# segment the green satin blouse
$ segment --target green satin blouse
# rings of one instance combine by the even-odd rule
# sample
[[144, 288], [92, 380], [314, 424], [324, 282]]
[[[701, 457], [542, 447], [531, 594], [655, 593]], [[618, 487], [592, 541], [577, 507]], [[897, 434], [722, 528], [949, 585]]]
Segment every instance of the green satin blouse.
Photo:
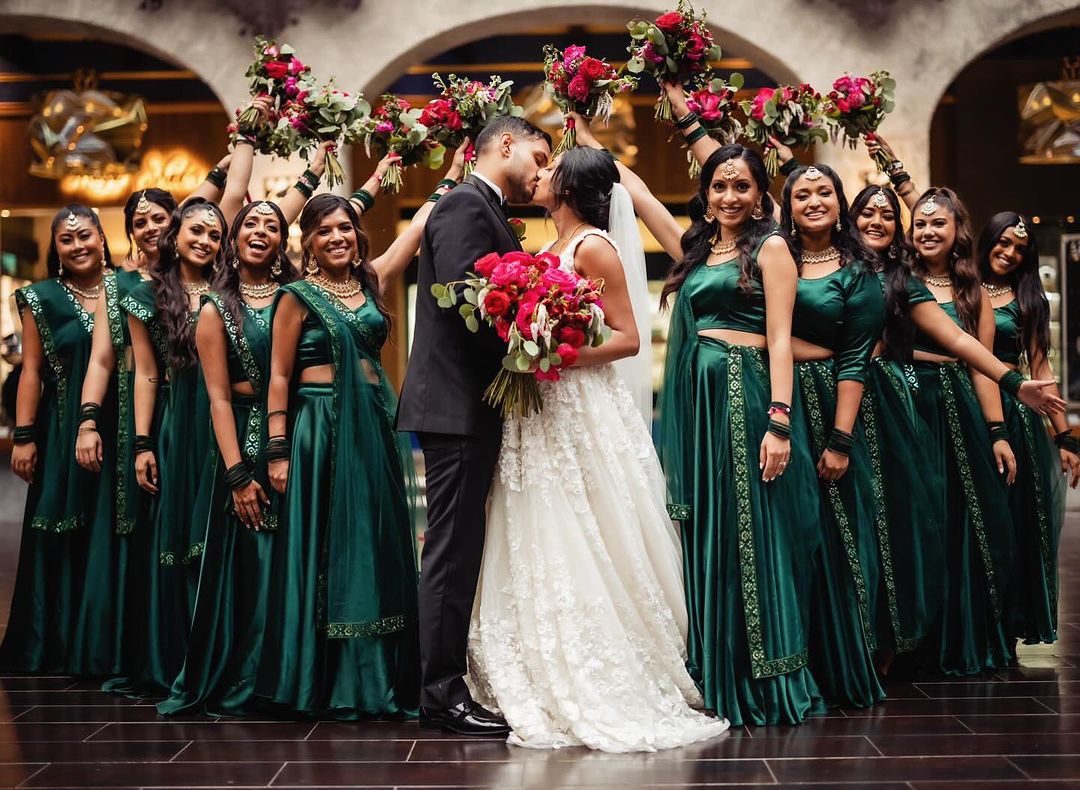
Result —
[[[325, 326], [310, 310], [302, 322], [301, 333], [297, 350], [297, 365], [299, 369], [333, 363], [330, 341]], [[379, 345], [386, 340], [387, 328], [385, 317], [378, 311], [373, 300], [369, 297], [364, 304], [352, 311], [358, 317], [366, 323]], [[334, 306], [341, 306], [340, 302], [333, 300]]]
[[[696, 331], [712, 329], [730, 330], [762, 335], [766, 333], [764, 290], [759, 277], [751, 280], [749, 291], [742, 288], [738, 283], [741, 273], [737, 257], [714, 266], [702, 264], [692, 271], [683, 285], [687, 290]], [[769, 233], [760, 240], [752, 253], [755, 262], [763, 244], [773, 233]]]
[[1022, 351], [1021, 313], [1018, 303], [1015, 299], [1005, 305], [994, 308], [995, 322], [994, 355], [1004, 363], [1012, 365], [1019, 365]]

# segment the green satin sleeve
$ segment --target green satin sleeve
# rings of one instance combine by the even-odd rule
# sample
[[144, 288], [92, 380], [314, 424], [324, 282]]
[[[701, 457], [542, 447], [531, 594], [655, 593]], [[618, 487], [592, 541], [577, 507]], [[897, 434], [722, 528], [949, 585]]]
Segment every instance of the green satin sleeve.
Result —
[[864, 381], [873, 350], [882, 333], [885, 311], [884, 299], [878, 280], [874, 274], [860, 269], [852, 272], [844, 304], [841, 341], [836, 351], [837, 380]]

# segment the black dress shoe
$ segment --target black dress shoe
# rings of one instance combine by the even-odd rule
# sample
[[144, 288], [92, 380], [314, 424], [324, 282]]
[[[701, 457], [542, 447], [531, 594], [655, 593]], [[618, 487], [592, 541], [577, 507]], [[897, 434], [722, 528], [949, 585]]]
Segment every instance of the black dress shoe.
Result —
[[444, 710], [421, 708], [419, 714], [420, 726], [427, 729], [438, 729], [459, 734], [473, 736], [494, 736], [507, 737], [512, 730], [504, 719], [472, 700], [468, 700]]

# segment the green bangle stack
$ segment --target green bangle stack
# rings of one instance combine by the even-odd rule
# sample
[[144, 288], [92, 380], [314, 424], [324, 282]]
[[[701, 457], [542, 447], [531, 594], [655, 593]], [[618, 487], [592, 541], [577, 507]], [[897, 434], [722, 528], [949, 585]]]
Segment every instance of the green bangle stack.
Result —
[[144, 452], [153, 452], [153, 445], [151, 437], [147, 435], [135, 435], [133, 443], [133, 451], [134, 455], [138, 455]]
[[796, 159], [792, 158], [780, 165], [779, 172], [781, 175], [788, 176], [799, 167], [799, 163]]
[[1069, 429], [1055, 435], [1054, 440], [1055, 445], [1061, 449], [1074, 453], [1080, 454], [1080, 440], [1072, 434]]
[[207, 175], [205, 180], [211, 183], [219, 189], [224, 189], [227, 181], [227, 173], [221, 168], [217, 166], [214, 166]]
[[992, 443], [999, 441], [1004, 441], [1008, 442], [1010, 438], [1008, 430], [1005, 423], [1001, 421], [992, 421], [987, 423], [988, 429]]
[[854, 438], [852, 434], [844, 431], [837, 428], [833, 428], [826, 447], [829, 451], [846, 457], [849, 455], [854, 443]]
[[688, 145], [692, 145], [709, 134], [704, 127], [699, 126], [684, 138]]
[[267, 443], [265, 456], [268, 462], [272, 462], [290, 459], [290, 445], [287, 439], [283, 436], [276, 436], [270, 438]]
[[35, 443], [35, 427], [32, 423], [28, 425], [16, 426], [13, 431], [13, 440], [15, 445], [21, 445]]
[[361, 204], [364, 214], [371, 210], [375, 204], [375, 199], [373, 195], [365, 189], [361, 188], [354, 192], [351, 199]]
[[245, 461], [242, 461], [228, 468], [225, 473], [225, 481], [229, 488], [234, 490], [245, 487], [253, 481], [253, 476]]
[[775, 419], [770, 419], [768, 425], [767, 432], [784, 439], [790, 439], [791, 435], [791, 429], [790, 425]]
[[79, 425], [89, 420], [97, 421], [100, 411], [100, 404], [92, 402], [87, 402], [82, 404], [80, 408]]
[[699, 122], [700, 118], [696, 113], [692, 111], [675, 122], [675, 127], [680, 130], [686, 130], [695, 123]]
[[1016, 397], [1022, 384], [1025, 380], [1022, 374], [1015, 370], [1009, 370], [998, 381], [999, 387], [1004, 391], [1014, 397]]

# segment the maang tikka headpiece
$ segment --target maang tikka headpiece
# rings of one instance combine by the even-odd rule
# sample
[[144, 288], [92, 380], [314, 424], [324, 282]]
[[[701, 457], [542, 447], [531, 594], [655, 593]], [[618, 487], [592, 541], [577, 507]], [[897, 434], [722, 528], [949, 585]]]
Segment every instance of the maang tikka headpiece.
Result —
[[889, 201], [883, 190], [879, 189], [872, 198], [870, 202], [873, 207], [880, 209], [886, 209], [890, 207]]
[[920, 212], [924, 215], [929, 216], [935, 213], [938, 208], [936, 201], [936, 197], [932, 195], [931, 197], [927, 199], [920, 208]]
[[142, 215], [149, 214], [152, 210], [151, 204], [146, 197], [144, 190], [140, 195], [139, 199], [135, 208], [135, 213]]
[[275, 214], [271, 205], [267, 201], [262, 201], [254, 207], [254, 212], [260, 215], [266, 216]]
[[823, 173], [819, 169], [812, 165], [805, 171], [804, 176], [807, 181], [815, 181], [822, 177]]
[[1018, 223], [1013, 228], [1014, 235], [1019, 239], [1023, 240], [1028, 237], [1028, 231], [1022, 217], [1020, 217]]
[[218, 223], [218, 219], [214, 210], [207, 207], [203, 222], [209, 227], [217, 227]]
[[729, 159], [721, 164], [721, 174], [725, 179], [729, 180], [737, 178], [739, 174], [739, 172], [734, 159]]
[[69, 212], [69, 213], [66, 219], [66, 229], [70, 231], [78, 230], [79, 224], [79, 218], [74, 212]]

